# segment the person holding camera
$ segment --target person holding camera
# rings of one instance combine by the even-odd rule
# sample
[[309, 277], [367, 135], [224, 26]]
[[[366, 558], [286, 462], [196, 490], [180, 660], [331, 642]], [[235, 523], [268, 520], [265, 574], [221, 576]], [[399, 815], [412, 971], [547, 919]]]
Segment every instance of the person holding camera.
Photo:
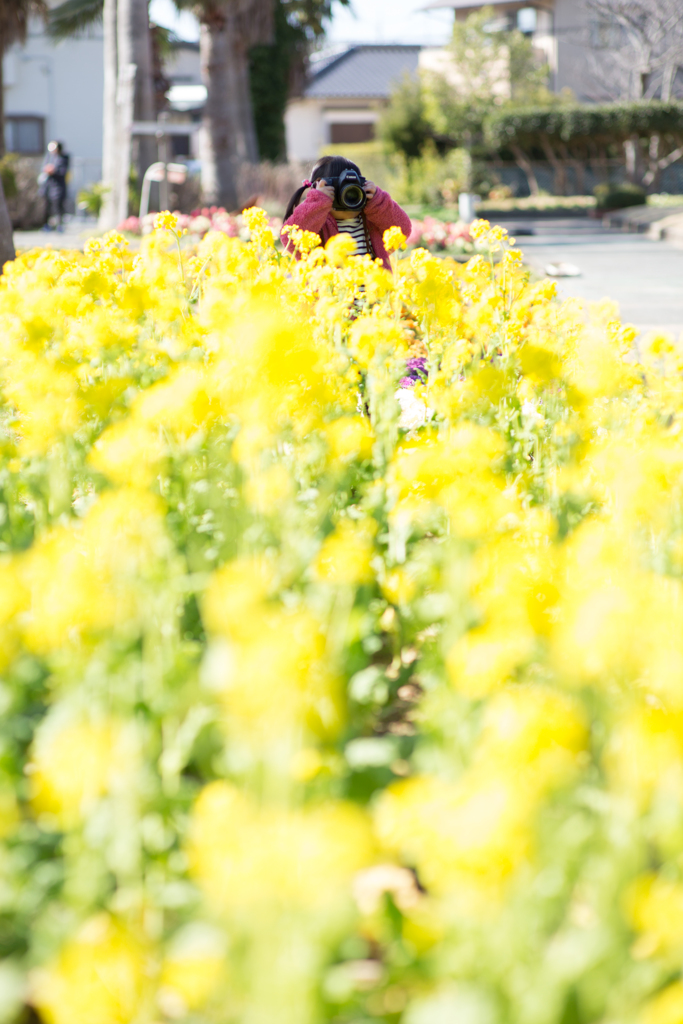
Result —
[[348, 233], [356, 243], [356, 255], [368, 255], [381, 260], [386, 269], [392, 269], [383, 241], [383, 234], [388, 229], [397, 225], [407, 238], [411, 232], [410, 218], [388, 194], [363, 177], [357, 164], [341, 156], [325, 156], [318, 161], [311, 171], [311, 175], [293, 195], [288, 205], [283, 226], [282, 242], [285, 248], [292, 251], [294, 247], [283, 229], [291, 225], [318, 234], [324, 246], [330, 237], [340, 232]]

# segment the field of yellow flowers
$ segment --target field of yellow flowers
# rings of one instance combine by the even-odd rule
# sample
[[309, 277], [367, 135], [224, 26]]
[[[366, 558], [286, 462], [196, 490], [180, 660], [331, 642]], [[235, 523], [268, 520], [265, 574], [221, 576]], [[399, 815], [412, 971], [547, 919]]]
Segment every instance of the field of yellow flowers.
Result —
[[133, 256], [116, 233], [90, 243], [85, 254], [34, 250], [7, 266], [0, 283], [1, 381], [0, 546], [0, 1024], [519, 1024], [682, 1024], [683, 1006], [683, 354], [667, 337], [651, 336], [634, 358], [634, 334], [605, 302], [587, 319], [575, 303], [559, 303], [549, 282], [532, 283], [501, 229], [474, 225], [483, 254], [462, 265], [418, 249], [403, 257], [399, 232], [387, 232], [395, 274], [349, 252], [341, 235], [323, 250], [305, 233], [296, 237], [300, 261], [276, 250], [263, 211], [251, 210], [249, 242], [212, 232], [187, 251], [169, 214]]

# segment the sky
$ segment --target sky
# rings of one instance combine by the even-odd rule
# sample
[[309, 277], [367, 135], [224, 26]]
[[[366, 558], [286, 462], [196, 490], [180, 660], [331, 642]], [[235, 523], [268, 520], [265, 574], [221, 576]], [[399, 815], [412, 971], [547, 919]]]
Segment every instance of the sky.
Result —
[[[420, 12], [420, 8], [429, 0], [352, 0], [351, 11], [335, 3], [332, 21], [328, 27], [327, 38], [329, 44], [389, 42], [430, 44], [440, 45], [449, 39], [454, 14], [450, 11]], [[174, 30], [182, 39], [198, 40], [198, 28], [194, 17], [186, 11], [179, 16], [171, 0], [152, 0], [150, 11], [152, 20]]]

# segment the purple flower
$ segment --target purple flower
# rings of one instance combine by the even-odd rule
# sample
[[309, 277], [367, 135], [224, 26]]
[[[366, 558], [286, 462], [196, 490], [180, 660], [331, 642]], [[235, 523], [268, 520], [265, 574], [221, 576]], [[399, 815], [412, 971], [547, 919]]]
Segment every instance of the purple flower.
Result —
[[427, 360], [423, 357], [408, 359], [406, 362], [407, 376], [401, 379], [400, 383], [402, 387], [412, 387], [419, 381], [424, 383], [427, 379]]

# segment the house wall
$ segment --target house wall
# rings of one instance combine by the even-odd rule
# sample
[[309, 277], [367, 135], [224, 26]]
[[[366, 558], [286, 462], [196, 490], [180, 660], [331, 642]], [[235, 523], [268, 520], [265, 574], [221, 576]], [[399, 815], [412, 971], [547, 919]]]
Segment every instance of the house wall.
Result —
[[25, 47], [14, 46], [4, 57], [5, 86], [4, 91], [5, 114], [43, 117], [45, 143], [53, 138], [62, 141], [71, 158], [71, 174], [70, 189], [72, 194], [85, 185], [98, 181], [101, 177], [103, 86], [103, 43], [101, 27], [95, 28], [79, 38], [56, 43], [49, 39], [38, 25], [32, 25]]
[[181, 41], [174, 48], [164, 67], [165, 74], [172, 83], [181, 84], [202, 84], [200, 61], [199, 44]]
[[[537, 8], [537, 29], [532, 38], [533, 45], [543, 52], [549, 64], [551, 75], [550, 85], [553, 91], [560, 92], [564, 89], [570, 89], [580, 101], [592, 101], [603, 98], [590, 73], [586, 53], [590, 30], [588, 15], [583, 6], [578, 0], [509, 0], [509, 2], [496, 2], [495, 17], [499, 19], [507, 17], [513, 19], [520, 8], [532, 6]], [[478, 2], [456, 10], [455, 15], [457, 20], [463, 20], [470, 14], [484, 6], [486, 2]]]
[[304, 98], [292, 100], [288, 105], [285, 120], [288, 160], [293, 161], [313, 162], [318, 158], [323, 147], [335, 141], [344, 142], [341, 137], [356, 127], [358, 138], [353, 141], [362, 141], [361, 135], [372, 138], [383, 104], [375, 98], [364, 100], [354, 97], [353, 104], [348, 101], [319, 98], [313, 99]]
[[325, 127], [322, 114], [322, 102], [304, 99], [295, 99], [289, 103], [285, 115], [285, 124], [287, 151], [288, 159], [292, 161], [310, 161], [315, 160], [321, 147], [324, 143]]
[[[418, 66], [420, 71], [443, 75], [454, 89], [465, 91], [474, 87], [478, 84], [467, 79], [455, 61], [452, 52], [447, 48], [427, 47], [420, 52]], [[510, 95], [510, 88], [509, 83], [506, 79], [508, 62], [507, 57], [496, 62], [489, 62], [486, 75], [497, 75], [498, 77], [494, 84], [493, 92], [502, 99], [508, 99]]]
[[600, 98], [595, 95], [595, 85], [588, 72], [586, 57], [587, 44], [589, 40], [589, 25], [587, 13], [583, 7], [574, 0], [555, 0], [554, 25], [558, 59], [553, 91], [559, 92], [565, 89], [570, 89], [579, 101], [590, 101]]

